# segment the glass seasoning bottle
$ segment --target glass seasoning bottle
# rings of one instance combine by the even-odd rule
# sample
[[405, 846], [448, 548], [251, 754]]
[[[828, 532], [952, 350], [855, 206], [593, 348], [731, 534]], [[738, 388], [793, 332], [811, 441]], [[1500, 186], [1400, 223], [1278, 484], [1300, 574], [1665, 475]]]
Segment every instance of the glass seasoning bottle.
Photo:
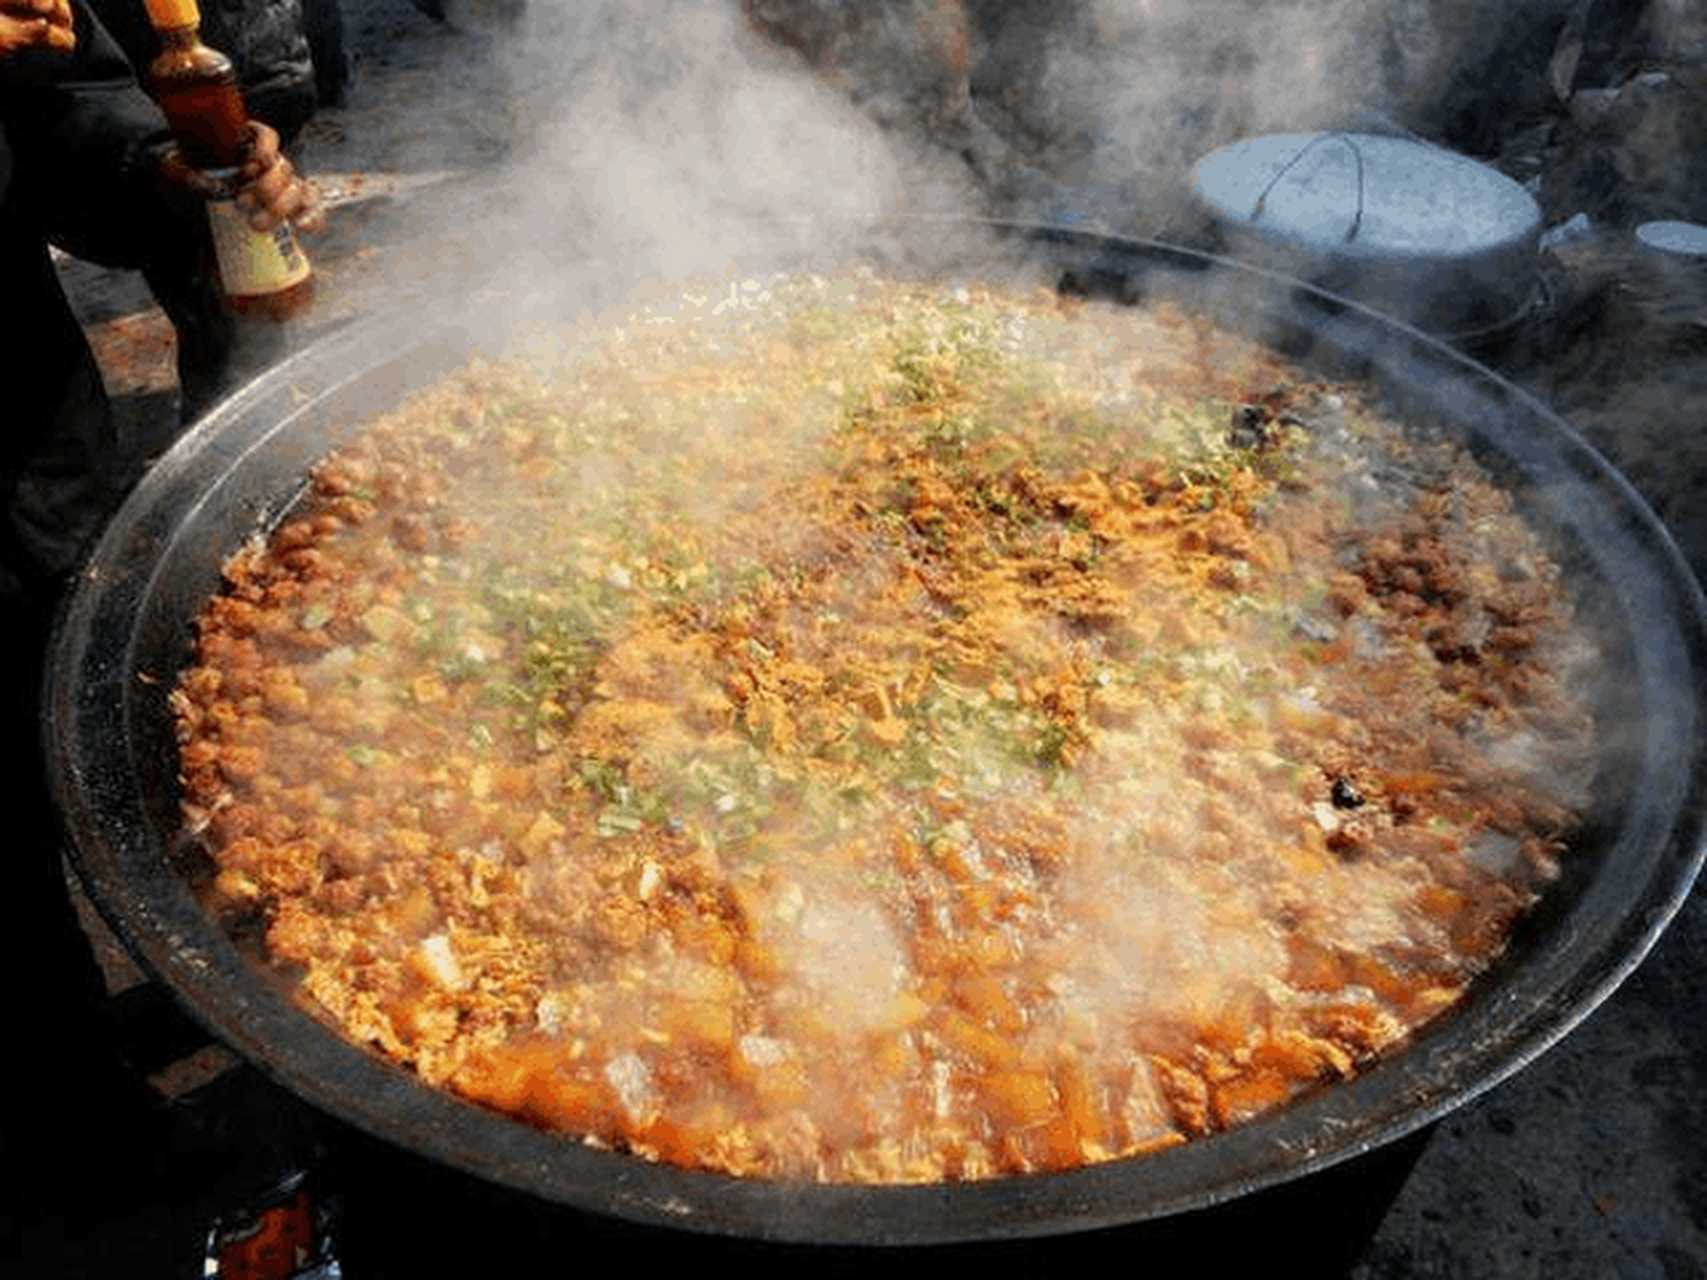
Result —
[[282, 321], [302, 312], [313, 297], [313, 272], [288, 223], [281, 223], [270, 232], [255, 231], [234, 201], [238, 172], [250, 145], [250, 122], [233, 65], [226, 56], [201, 41], [198, 0], [145, 0], [148, 15], [161, 40], [161, 49], [144, 74], [150, 92], [161, 107], [186, 162], [202, 172], [219, 192], [206, 202], [221, 284], [229, 306], [240, 314]]

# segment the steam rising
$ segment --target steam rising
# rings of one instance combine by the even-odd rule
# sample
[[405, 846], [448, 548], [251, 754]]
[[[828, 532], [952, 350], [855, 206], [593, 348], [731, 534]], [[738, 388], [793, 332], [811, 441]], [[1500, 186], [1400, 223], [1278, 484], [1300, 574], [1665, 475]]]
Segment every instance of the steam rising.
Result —
[[[457, 208], [469, 265], [456, 287], [499, 294], [511, 319], [579, 308], [591, 283], [622, 293], [637, 281], [776, 266], [779, 252], [821, 260], [846, 249], [849, 225], [905, 214], [990, 215], [1100, 224], [1115, 232], [1165, 233], [1192, 215], [1186, 193], [1191, 164], [1217, 146], [1260, 132], [1342, 125], [1382, 112], [1399, 112], [1438, 83], [1437, 66], [1454, 55], [1453, 25], [1412, 3], [1342, 0], [1253, 5], [1240, 0], [1059, 0], [1053, 3], [940, 5], [934, 0], [897, 0], [870, 7], [704, 0], [530, 0], [516, 29], [486, 33], [492, 100], [468, 109], [502, 119], [509, 165], [481, 180], [475, 208]], [[747, 14], [750, 7], [839, 28], [828, 52], [801, 53]], [[929, 31], [942, 12], [961, 16], [965, 66], [948, 68]], [[443, 244], [435, 244], [433, 269], [444, 268]]]
[[1198, 158], [1224, 143], [1255, 134], [1336, 126], [1386, 107], [1384, 55], [1389, 52], [1391, 6], [1366, 0], [1314, 0], [1293, 4], [1251, 4], [1238, 0], [1086, 0], [1068, 21], [1051, 21], [1039, 53], [1023, 53], [1014, 36], [999, 44], [976, 80], [980, 106], [1057, 185], [1056, 213], [1093, 215], [1114, 230], [1156, 231], [1180, 218], [1189, 168]]
[[[880, 134], [826, 88], [795, 72], [756, 43], [730, 6], [695, 0], [659, 0], [647, 5], [598, 4], [539, 10], [534, 35], [522, 45], [524, 81], [550, 101], [539, 130], [522, 153], [518, 219], [537, 232], [528, 248], [548, 263], [559, 256], [613, 253], [670, 277], [711, 269], [750, 249], [772, 218], [837, 214], [868, 217], [891, 211], [902, 197], [899, 166]], [[562, 63], [559, 52], [566, 47], [584, 51]]]
[[[765, 40], [730, 0], [531, 0], [519, 37], [497, 45], [519, 138], [497, 194], [484, 193], [465, 279], [502, 318], [501, 348], [662, 281], [666, 295], [705, 275], [722, 278], [734, 304], [761, 288], [764, 271], [836, 254], [850, 226], [904, 214], [1005, 212], [1044, 218], [1091, 215], [1117, 231], [1157, 232], [1185, 216], [1185, 175], [1198, 156], [1241, 135], [1329, 126], [1393, 105], [1449, 45], [1434, 28], [1406, 35], [1417, 6], [1353, 0], [1258, 5], [1241, 0], [1096, 0], [1016, 7], [1020, 20], [988, 22], [999, 6], [972, 6], [970, 78], [943, 148], [895, 103], [945, 102], [933, 87], [861, 102], [846, 81]], [[1063, 892], [1077, 920], [1060, 940], [1070, 989], [1058, 991], [1061, 1020], [1108, 1018], [1140, 996], [1155, 1015], [1193, 1021], [1259, 996], [1266, 976], [1286, 967], [1285, 943], [1263, 925], [1263, 892], [1235, 852], [1209, 841], [1213, 824], [1180, 800], [1192, 766], [1133, 729], [1084, 792], [1085, 813], [1142, 815], [1113, 836], [1123, 844], [1069, 874]], [[833, 421], [840, 396], [827, 396], [781, 449], [775, 419], [737, 405], [695, 420], [679, 443], [660, 433], [633, 461], [592, 457], [557, 497], [600, 509], [604, 491], [623, 499], [639, 491], [654, 465], [678, 486], [694, 541], [716, 552], [728, 525], [741, 529], [740, 555], [804, 536], [765, 524], [774, 478], [743, 471], [763, 452], [792, 468]], [[765, 916], [782, 970], [834, 1025], [874, 1031], [900, 1024], [908, 958], [880, 891], [863, 897], [804, 858]], [[1372, 948], [1405, 941], [1414, 921], [1345, 905], [1331, 914], [1329, 933]], [[647, 1108], [653, 1084], [633, 1055], [611, 1061], [606, 1077], [632, 1112]], [[664, 764], [679, 747], [667, 722], [652, 742], [636, 729], [622, 745], [643, 765]], [[1200, 866], [1191, 883], [1175, 883], [1147, 859], [1150, 846], [1187, 849]], [[633, 567], [595, 562], [583, 576], [602, 591], [626, 592]], [[968, 863], [1020, 855], [956, 835], [954, 854]], [[780, 1041], [749, 1034], [741, 1051], [756, 1063], [781, 1053]], [[492, 550], [493, 563], [524, 557], [534, 527]], [[1408, 865], [1376, 897], [1385, 902], [1411, 890]], [[1266, 820], [1284, 836], [1298, 829], [1292, 807]], [[661, 705], [706, 690], [684, 686], [649, 694]], [[1000, 757], [993, 745], [967, 741], [966, 758]], [[908, 40], [906, 21], [882, 24], [882, 39]], [[1148, 777], [1150, 793], [1133, 795], [1131, 779]], [[1323, 882], [1349, 874], [1324, 862]], [[763, 448], [746, 448], [743, 434], [763, 435]]]
[[[734, 263], [746, 271], [765, 270], [786, 249], [791, 259], [845, 237], [845, 226], [827, 235], [822, 220], [870, 221], [904, 211], [967, 209], [974, 199], [964, 167], [886, 132], [787, 51], [764, 42], [733, 5], [715, 0], [648, 0], [644, 4], [535, 0], [515, 34], [493, 35], [494, 78], [511, 126], [510, 159], [454, 216], [470, 224], [467, 265], [454, 287], [498, 299], [507, 320], [523, 328], [534, 318], [564, 319], [599, 301], [627, 297], [640, 282], [726, 275]], [[445, 253], [435, 237], [433, 269], [442, 269]]]

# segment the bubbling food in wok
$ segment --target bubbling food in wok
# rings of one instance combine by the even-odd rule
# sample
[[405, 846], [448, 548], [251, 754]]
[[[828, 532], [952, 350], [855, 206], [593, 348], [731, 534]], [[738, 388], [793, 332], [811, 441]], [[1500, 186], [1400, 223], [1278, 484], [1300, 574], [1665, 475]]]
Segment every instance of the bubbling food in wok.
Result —
[[474, 363], [379, 420], [315, 469], [308, 492], [278, 526], [232, 556], [174, 693], [186, 824], [207, 859], [207, 899], [321, 1019], [434, 1086], [570, 1138], [686, 1167], [768, 1179], [912, 1184], [1057, 1170], [1153, 1152], [1235, 1126], [1358, 1073], [1460, 1000], [1567, 858], [1591, 778], [1593, 645], [1576, 624], [1556, 566], [1503, 491], [1452, 446], [1408, 440], [1349, 389], [1311, 381], [1260, 348], [1170, 307], [1105, 308], [1046, 293], [853, 276], [753, 281], [647, 308], [593, 341], [542, 341], [514, 360]]

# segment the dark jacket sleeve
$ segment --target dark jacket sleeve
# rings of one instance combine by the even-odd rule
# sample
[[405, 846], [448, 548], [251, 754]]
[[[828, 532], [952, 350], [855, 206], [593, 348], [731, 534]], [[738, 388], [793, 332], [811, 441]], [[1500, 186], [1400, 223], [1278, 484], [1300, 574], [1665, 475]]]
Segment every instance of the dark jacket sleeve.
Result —
[[48, 236], [78, 256], [111, 265], [142, 266], [163, 237], [181, 236], [192, 202], [164, 191], [158, 179], [159, 152], [170, 138], [163, 116], [139, 85], [135, 71], [105, 29], [80, 0], [73, 0], [78, 36], [76, 52], [57, 66], [28, 66], [7, 75], [5, 123], [20, 174], [28, 174], [29, 198], [34, 202]]

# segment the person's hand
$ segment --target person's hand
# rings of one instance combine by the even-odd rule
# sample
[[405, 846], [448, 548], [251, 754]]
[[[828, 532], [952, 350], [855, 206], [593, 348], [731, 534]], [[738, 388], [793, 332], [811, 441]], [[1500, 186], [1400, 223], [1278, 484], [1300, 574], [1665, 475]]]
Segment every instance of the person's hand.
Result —
[[[261, 122], [250, 122], [250, 146], [236, 176], [235, 202], [255, 229], [266, 232], [287, 221], [300, 231], [313, 232], [323, 228], [324, 212], [317, 189], [301, 177], [279, 149], [277, 132]], [[186, 160], [176, 143], [168, 143], [159, 154], [159, 172], [166, 185], [195, 193], [204, 198], [215, 199], [233, 196], [230, 183], [197, 169]]]
[[68, 53], [74, 50], [76, 41], [72, 11], [68, 0], [0, 0], [0, 61], [28, 51], [40, 51]]
[[252, 141], [239, 173], [236, 202], [252, 226], [261, 231], [269, 231], [282, 222], [288, 222], [299, 230], [310, 232], [320, 230], [324, 223], [324, 213], [317, 190], [300, 176], [279, 148], [278, 135], [271, 127], [259, 122], [251, 122]]

